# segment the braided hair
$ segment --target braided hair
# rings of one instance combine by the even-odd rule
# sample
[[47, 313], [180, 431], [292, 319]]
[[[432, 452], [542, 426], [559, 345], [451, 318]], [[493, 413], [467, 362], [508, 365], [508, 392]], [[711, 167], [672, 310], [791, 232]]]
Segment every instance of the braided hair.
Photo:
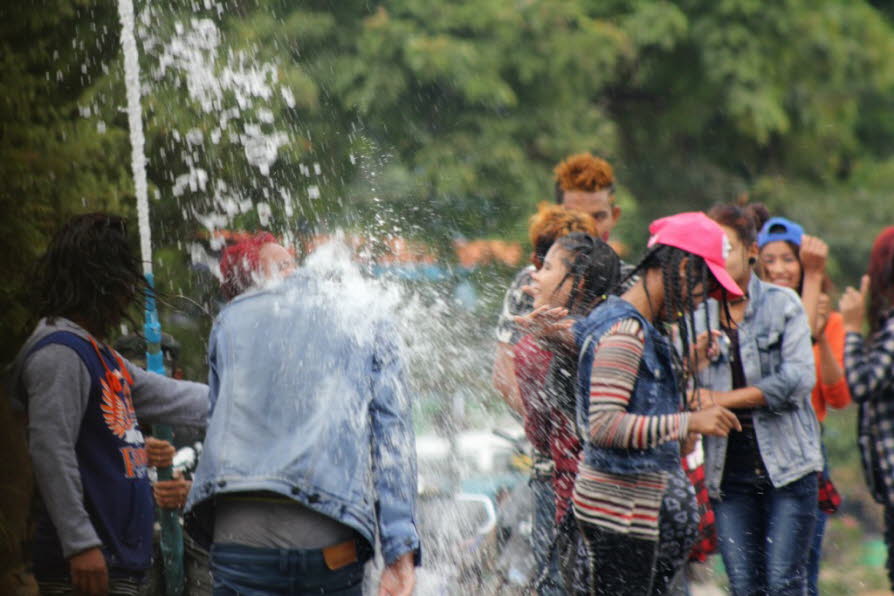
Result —
[[[694, 338], [690, 336], [696, 331], [695, 316], [698, 304], [696, 300], [709, 295], [719, 288], [722, 294], [720, 300], [722, 309], [726, 304], [726, 292], [710, 272], [703, 258], [678, 248], [659, 244], [648, 251], [644, 257], [624, 281], [649, 270], [661, 270], [664, 290], [664, 306], [662, 312], [658, 313], [656, 320], [665, 324], [654, 326], [661, 332], [667, 335], [672, 325], [676, 325], [681, 351], [672, 350], [673, 365], [677, 374], [680, 391], [685, 394], [690, 376], [681, 356], [690, 354]], [[709, 311], [704, 308], [705, 331], [709, 333], [711, 329]], [[684, 278], [679, 275], [681, 264], [685, 262]], [[698, 370], [697, 353], [695, 361], [689, 370]], [[698, 386], [698, 379], [696, 375], [692, 380]], [[648, 298], [648, 287], [644, 285]]]
[[571, 279], [572, 283], [568, 302], [566, 306], [572, 315], [585, 315], [601, 302], [620, 282], [620, 259], [613, 249], [603, 240], [587, 234], [576, 232], [560, 238], [556, 243], [566, 254], [562, 261], [569, 268], [560, 285]]
[[86, 323], [90, 331], [104, 337], [109, 330], [123, 319], [130, 320], [128, 311], [133, 302], [140, 299], [148, 289], [139, 261], [132, 250], [128, 239], [126, 219], [101, 212], [75, 216], [54, 236], [46, 252], [39, 261], [36, 269], [35, 304], [37, 317], [46, 317], [51, 323], [57, 317], [75, 318]]

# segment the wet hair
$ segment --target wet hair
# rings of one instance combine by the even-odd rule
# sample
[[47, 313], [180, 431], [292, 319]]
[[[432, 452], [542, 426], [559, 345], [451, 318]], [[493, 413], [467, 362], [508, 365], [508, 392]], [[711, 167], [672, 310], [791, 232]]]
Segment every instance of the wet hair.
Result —
[[568, 271], [560, 285], [570, 278], [572, 283], [569, 298], [566, 306], [571, 314], [586, 315], [607, 297], [620, 282], [620, 258], [608, 244], [595, 236], [581, 233], [572, 233], [556, 241], [556, 245], [566, 252], [562, 261], [568, 266]]
[[[726, 291], [713, 276], [703, 258], [678, 248], [659, 244], [650, 249], [639, 263], [624, 281], [640, 274], [645, 281], [645, 273], [650, 270], [661, 270], [664, 292], [664, 307], [659, 316], [663, 322], [676, 324], [678, 330], [681, 351], [671, 350], [680, 390], [685, 393], [690, 375], [681, 358], [681, 354], [689, 354], [694, 341], [689, 335], [695, 331], [696, 291], [701, 285], [701, 293], [706, 297], [717, 289], [721, 291], [720, 307], [728, 312]], [[710, 333], [710, 316], [707, 308], [704, 308], [705, 332]], [[686, 260], [684, 281], [679, 274], [680, 266]], [[659, 325], [655, 326], [661, 332], [667, 332]], [[698, 385], [698, 376], [694, 375], [693, 381]], [[698, 370], [697, 360], [691, 368]], [[644, 282], [644, 287], [648, 296], [648, 289]]]
[[749, 247], [756, 242], [759, 227], [756, 222], [754, 210], [747, 207], [743, 207], [733, 204], [717, 204], [708, 211], [706, 215], [719, 224], [730, 228], [734, 230], [742, 244]]
[[265, 244], [278, 243], [277, 238], [268, 232], [261, 231], [226, 247], [221, 256], [219, 264], [221, 276], [221, 290], [226, 300], [230, 300], [243, 293], [254, 284], [254, 280], [260, 269], [260, 250]]
[[589, 215], [583, 212], [544, 202], [538, 206], [538, 212], [529, 219], [529, 235], [535, 258], [541, 263], [554, 242], [559, 238], [575, 232], [593, 235], [598, 235], [596, 223]]
[[613, 197], [615, 180], [612, 166], [606, 161], [589, 153], [582, 153], [569, 156], [554, 168], [556, 204], [562, 204], [565, 191], [575, 191], [594, 192], [602, 190], [609, 190], [609, 194]]
[[868, 273], [870, 277], [869, 316], [870, 329], [875, 333], [882, 323], [881, 319], [894, 304], [894, 226], [886, 227], [876, 238], [871, 249]]
[[113, 326], [125, 319], [137, 327], [128, 314], [131, 304], [143, 297], [148, 288], [141, 269], [141, 264], [131, 248], [125, 219], [105, 213], [92, 213], [73, 217], [55, 235], [37, 265], [35, 290], [36, 314], [52, 322], [57, 317], [75, 318], [86, 323], [89, 331], [104, 337]]

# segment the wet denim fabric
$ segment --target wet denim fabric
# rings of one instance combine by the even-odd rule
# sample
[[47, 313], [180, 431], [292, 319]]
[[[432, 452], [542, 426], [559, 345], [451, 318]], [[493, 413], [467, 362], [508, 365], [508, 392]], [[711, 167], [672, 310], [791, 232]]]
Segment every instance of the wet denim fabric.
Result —
[[535, 564], [535, 572], [539, 573], [548, 564], [548, 572], [538, 591], [539, 596], [551, 596], [561, 594], [557, 556], [553, 556], [547, 561], [555, 536], [555, 494], [549, 477], [532, 475], [530, 483], [534, 501], [531, 541]]
[[[589, 437], [589, 412], [590, 378], [594, 357], [594, 348], [610, 328], [623, 319], [636, 319], [642, 327], [645, 340], [636, 380], [627, 408], [628, 413], [649, 416], [678, 413], [681, 409], [682, 399], [673, 368], [673, 347], [669, 339], [641, 315], [632, 304], [616, 296], [611, 296], [574, 327], [576, 345], [581, 349], [578, 371], [577, 404], [577, 420], [578, 432], [581, 437]], [[680, 467], [679, 442], [671, 441], [646, 449], [599, 447], [588, 441], [584, 441], [581, 460], [591, 468], [615, 474], [634, 474], [659, 471], [670, 472]]]
[[736, 596], [804, 596], [807, 584], [807, 558], [814, 535], [814, 528], [817, 512], [817, 474], [811, 473], [782, 487], [774, 488], [768, 479], [744, 473], [740, 475], [729, 475], [723, 480], [723, 500], [712, 500], [719, 539], [719, 547], [730, 582], [731, 595]]
[[395, 333], [386, 314], [380, 314], [368, 296], [353, 296], [337, 276], [325, 277], [300, 270], [287, 279], [233, 299], [216, 318], [209, 342], [209, 378], [211, 413], [205, 441], [185, 510], [190, 511], [221, 493], [269, 491], [288, 497], [359, 532], [372, 545], [378, 536], [387, 565], [409, 551], [420, 553], [415, 511], [417, 485], [416, 456], [409, 397]]
[[[766, 406], [755, 408], [753, 418], [760, 454], [774, 487], [782, 487], [810, 472], [823, 470], [823, 457], [821, 452], [820, 427], [811, 403], [811, 394], [816, 378], [809, 325], [800, 298], [790, 289], [766, 283], [753, 276], [748, 289], [749, 300], [744, 319], [738, 327], [740, 353], [747, 383], [760, 389], [768, 402]], [[705, 436], [704, 440], [706, 484], [712, 499], [720, 498], [720, 485], [724, 476], [727, 442], [725, 437]], [[721, 344], [720, 355], [699, 374], [701, 386], [718, 391], [730, 391], [732, 387], [728, 345]], [[705, 308], [713, 330], [719, 329], [718, 302], [709, 299], [695, 314], [696, 334], [705, 329]]]
[[211, 552], [211, 564], [214, 587], [214, 596], [266, 596], [277, 595], [300, 596], [311, 595], [362, 596], [365, 559], [333, 571], [326, 566], [321, 550], [305, 550], [271, 549], [225, 544], [213, 544]]
[[807, 596], [819, 596], [819, 582], [818, 580], [822, 555], [822, 545], [828, 514], [818, 509], [816, 513], [817, 517], [810, 552], [808, 558], [808, 567], [807, 565], [808, 579]]

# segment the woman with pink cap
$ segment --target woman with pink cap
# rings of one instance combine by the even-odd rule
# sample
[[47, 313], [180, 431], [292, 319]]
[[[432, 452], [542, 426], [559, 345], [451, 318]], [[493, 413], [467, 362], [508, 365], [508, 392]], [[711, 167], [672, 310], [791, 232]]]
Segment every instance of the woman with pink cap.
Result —
[[[702, 213], [685, 213], [657, 220], [650, 225], [649, 251], [633, 272], [640, 279], [619, 297], [613, 295], [574, 328], [576, 344], [581, 347], [577, 394], [577, 423], [584, 445], [573, 495], [573, 510], [589, 551], [593, 595], [662, 594], [676, 571], [664, 552], [672, 547], [686, 554], [694, 541], [698, 515], [686, 516], [681, 528], [666, 528], [663, 504], [672, 487], [682, 487], [689, 509], [695, 510], [695, 496], [680, 465], [680, 442], [692, 433], [723, 437], [740, 426], [734, 414], [724, 407], [712, 406], [693, 413], [686, 410], [687, 369], [674, 346], [668, 329], [677, 323], [684, 355], [689, 353], [693, 311], [710, 295], [722, 301], [743, 295], [724, 267], [729, 244], [721, 228]], [[689, 542], [680, 546], [682, 536]]]

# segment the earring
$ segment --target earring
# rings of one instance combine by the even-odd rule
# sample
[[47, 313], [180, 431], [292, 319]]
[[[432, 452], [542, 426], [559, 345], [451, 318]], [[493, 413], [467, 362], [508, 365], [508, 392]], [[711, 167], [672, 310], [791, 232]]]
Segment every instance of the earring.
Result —
[[757, 263], [757, 259], [754, 257], [750, 257], [748, 260], [749, 265], [753, 266], [754, 265]]

